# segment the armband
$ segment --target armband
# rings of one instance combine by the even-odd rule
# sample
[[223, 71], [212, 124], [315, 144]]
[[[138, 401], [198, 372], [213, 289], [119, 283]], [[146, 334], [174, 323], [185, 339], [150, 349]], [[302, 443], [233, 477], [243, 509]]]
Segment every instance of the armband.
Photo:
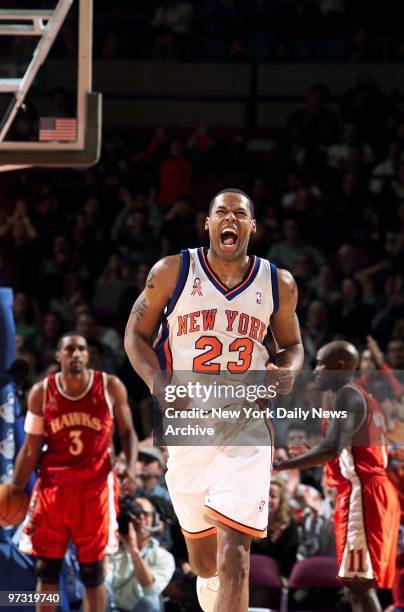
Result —
[[45, 430], [44, 417], [36, 414], [28, 410], [25, 420], [24, 427], [24, 431], [29, 434], [39, 435], [43, 434]]

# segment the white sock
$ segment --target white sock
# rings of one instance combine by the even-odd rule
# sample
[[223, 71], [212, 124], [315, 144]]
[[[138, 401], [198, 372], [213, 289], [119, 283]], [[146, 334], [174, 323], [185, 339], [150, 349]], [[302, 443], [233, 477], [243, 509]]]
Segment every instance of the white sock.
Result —
[[199, 603], [201, 607], [204, 612], [213, 612], [220, 584], [219, 577], [216, 575], [207, 579], [205, 578], [197, 577], [196, 586], [197, 595]]

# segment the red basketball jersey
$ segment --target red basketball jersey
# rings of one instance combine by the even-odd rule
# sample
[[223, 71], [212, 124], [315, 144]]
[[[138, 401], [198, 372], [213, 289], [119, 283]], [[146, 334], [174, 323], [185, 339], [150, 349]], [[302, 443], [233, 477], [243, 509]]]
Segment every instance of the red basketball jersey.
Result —
[[365, 409], [364, 419], [362, 424], [354, 435], [351, 446], [343, 449], [338, 458], [327, 463], [327, 481], [329, 486], [336, 486], [351, 480], [352, 476], [357, 476], [361, 479], [379, 477], [386, 478], [387, 455], [385, 443], [385, 435], [386, 429], [385, 420], [379, 404], [366, 390], [363, 386], [357, 383], [347, 385], [358, 392], [364, 401]]
[[44, 380], [45, 447], [39, 465], [39, 476], [46, 481], [53, 481], [57, 484], [95, 484], [106, 480], [111, 469], [110, 456], [110, 447], [113, 425], [112, 404], [107, 391], [107, 374], [97, 371], [89, 370], [89, 381], [87, 387], [80, 396], [72, 398], [63, 391], [60, 381], [60, 372]]

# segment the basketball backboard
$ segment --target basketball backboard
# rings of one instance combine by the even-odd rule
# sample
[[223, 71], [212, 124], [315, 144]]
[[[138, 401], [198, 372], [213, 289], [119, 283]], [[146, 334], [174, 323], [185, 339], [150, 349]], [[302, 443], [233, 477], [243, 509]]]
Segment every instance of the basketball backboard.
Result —
[[0, 62], [0, 171], [30, 166], [90, 166], [98, 161], [100, 153], [102, 116], [101, 95], [92, 91], [92, 50], [93, 0], [47, 0], [40, 2], [42, 9], [25, 8], [0, 10], [0, 42], [5, 51]]

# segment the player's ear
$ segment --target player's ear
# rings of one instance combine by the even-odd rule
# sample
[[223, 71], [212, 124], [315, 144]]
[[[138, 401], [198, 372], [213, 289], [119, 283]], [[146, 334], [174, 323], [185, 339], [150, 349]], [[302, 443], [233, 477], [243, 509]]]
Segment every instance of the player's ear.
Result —
[[209, 217], [206, 217], [204, 229], [207, 231], [208, 231], [209, 227]]
[[56, 361], [59, 363], [61, 362], [61, 358], [60, 351], [56, 351], [55, 356]]
[[256, 220], [254, 219], [252, 219], [251, 224], [251, 233], [256, 233]]

